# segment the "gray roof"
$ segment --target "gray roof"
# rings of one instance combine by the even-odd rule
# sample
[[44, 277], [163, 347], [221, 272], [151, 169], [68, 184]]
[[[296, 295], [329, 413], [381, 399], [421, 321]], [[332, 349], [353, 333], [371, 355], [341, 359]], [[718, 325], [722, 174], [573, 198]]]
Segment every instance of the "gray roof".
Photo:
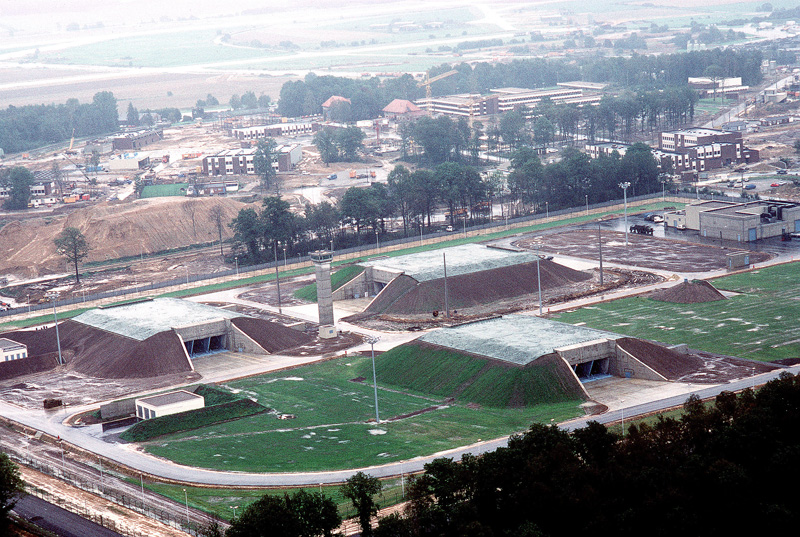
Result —
[[27, 348], [24, 344], [16, 342], [7, 338], [0, 338], [0, 350], [12, 350]]
[[202, 304], [175, 298], [157, 298], [152, 300], [148, 300], [111, 307], [93, 309], [76, 316], [73, 320], [93, 327], [141, 341], [159, 333], [178, 327], [218, 320], [245, 317], [245, 315]]
[[498, 318], [432, 331], [418, 339], [421, 341], [521, 365], [526, 365], [544, 355], [552, 353], [554, 349], [601, 339], [610, 339], [615, 340], [623, 336], [617, 334], [559, 322], [530, 315], [514, 314]]
[[173, 392], [137, 399], [136, 398], [136, 403], [143, 403], [155, 406], [163, 406], [196, 399], [205, 399], [201, 396], [184, 390], [179, 390]]
[[443, 249], [433, 250], [359, 263], [363, 266], [370, 266], [394, 272], [403, 273], [420, 282], [444, 278], [443, 254], [446, 254], [447, 276], [455, 276], [536, 261], [536, 256], [529, 252], [513, 251], [476, 244], [467, 244]]

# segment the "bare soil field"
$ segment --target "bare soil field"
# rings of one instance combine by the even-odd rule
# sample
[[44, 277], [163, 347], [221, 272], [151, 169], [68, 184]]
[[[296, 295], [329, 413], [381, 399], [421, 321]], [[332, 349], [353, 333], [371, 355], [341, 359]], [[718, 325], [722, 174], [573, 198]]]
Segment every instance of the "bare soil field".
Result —
[[[625, 247], [625, 233], [603, 230], [602, 235], [603, 261], [650, 269], [680, 272], [703, 272], [724, 269], [727, 265], [727, 254], [742, 249], [711, 246], [630, 233], [628, 235], [629, 246]], [[595, 260], [599, 259], [597, 231], [573, 230], [534, 237], [527, 237], [513, 243], [520, 248], [533, 249], [533, 245], [542, 245], [542, 251]], [[770, 258], [770, 254], [762, 252], [750, 252], [751, 263], [763, 262]]]
[[[54, 238], [66, 227], [77, 227], [85, 236], [91, 249], [85, 262], [97, 262], [167, 250], [184, 246], [188, 244], [217, 241], [219, 236], [216, 226], [210, 217], [211, 207], [222, 207], [224, 222], [232, 220], [245, 205], [230, 198], [158, 198], [141, 200], [131, 203], [105, 202], [77, 210], [65, 216], [35, 218], [22, 221], [11, 221], [0, 229], [0, 274], [15, 274], [24, 279], [64, 270], [64, 259], [56, 253]], [[232, 237], [232, 229], [223, 225], [223, 240]]]

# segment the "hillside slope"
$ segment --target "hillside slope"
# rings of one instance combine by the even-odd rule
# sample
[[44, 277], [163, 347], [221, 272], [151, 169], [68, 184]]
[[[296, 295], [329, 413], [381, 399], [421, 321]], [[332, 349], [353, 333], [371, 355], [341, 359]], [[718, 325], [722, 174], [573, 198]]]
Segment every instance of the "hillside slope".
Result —
[[76, 227], [85, 235], [91, 250], [85, 262], [100, 261], [161, 251], [188, 245], [218, 240], [218, 231], [210, 216], [211, 207], [220, 206], [223, 211], [223, 239], [229, 239], [233, 233], [228, 224], [246, 204], [227, 198], [160, 198], [140, 200], [130, 203], [104, 203], [79, 209], [67, 215], [36, 218], [10, 222], [0, 229], [0, 274], [15, 274], [21, 277], [35, 277], [48, 272], [65, 270], [64, 259], [55, 252], [54, 238], [66, 227]]

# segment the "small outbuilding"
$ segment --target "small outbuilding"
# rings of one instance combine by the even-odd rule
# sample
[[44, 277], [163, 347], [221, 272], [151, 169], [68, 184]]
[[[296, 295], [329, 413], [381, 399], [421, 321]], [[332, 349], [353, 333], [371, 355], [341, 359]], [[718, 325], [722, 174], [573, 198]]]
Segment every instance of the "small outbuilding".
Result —
[[27, 346], [25, 345], [6, 338], [0, 338], [0, 362], [5, 362], [27, 358]]
[[184, 390], [178, 390], [173, 392], [137, 399], [135, 400], [136, 410], [136, 416], [141, 419], [150, 419], [197, 409], [204, 408], [205, 404], [204, 397], [194, 393]]

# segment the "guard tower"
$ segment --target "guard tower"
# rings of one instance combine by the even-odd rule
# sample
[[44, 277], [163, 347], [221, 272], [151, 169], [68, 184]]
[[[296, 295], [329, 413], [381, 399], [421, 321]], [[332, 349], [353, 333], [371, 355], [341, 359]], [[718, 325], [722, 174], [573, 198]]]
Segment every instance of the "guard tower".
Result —
[[331, 277], [331, 270], [332, 252], [325, 250], [310, 251], [310, 258], [315, 267], [316, 282], [317, 288], [317, 296], [320, 330], [320, 337], [326, 338], [336, 337], [336, 330], [334, 324], [334, 320]]

